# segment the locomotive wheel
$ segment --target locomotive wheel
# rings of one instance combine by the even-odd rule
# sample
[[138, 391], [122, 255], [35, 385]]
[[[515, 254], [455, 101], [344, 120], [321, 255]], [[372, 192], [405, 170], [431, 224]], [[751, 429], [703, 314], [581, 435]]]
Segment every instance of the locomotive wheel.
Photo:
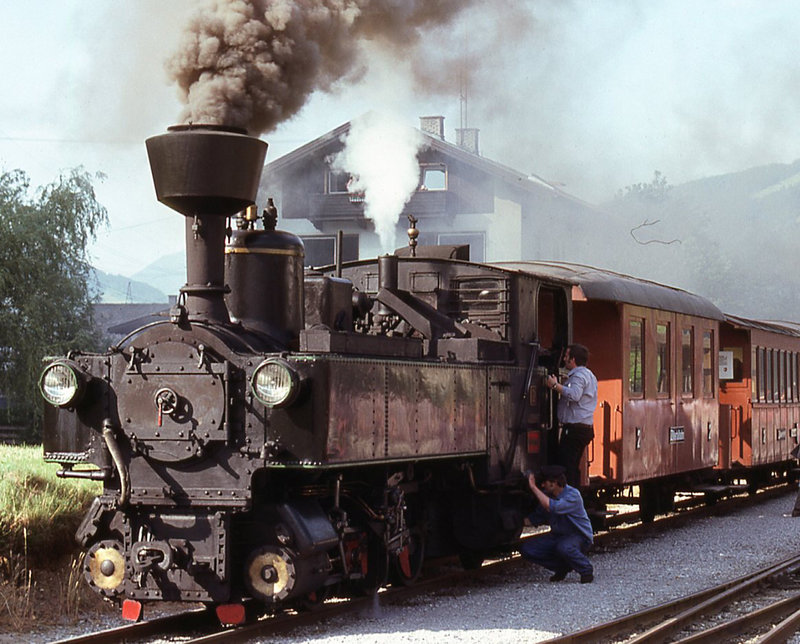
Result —
[[265, 546], [251, 552], [246, 561], [244, 571], [244, 581], [248, 589], [255, 598], [268, 604], [285, 599], [291, 592], [294, 587], [296, 579], [295, 568], [289, 553], [282, 548]]
[[89, 584], [98, 588], [101, 594], [108, 596], [115, 595], [122, 591], [122, 586], [125, 576], [125, 561], [123, 553], [123, 547], [118, 541], [109, 540], [99, 542], [90, 548], [84, 559], [84, 574]]
[[424, 536], [421, 529], [417, 528], [411, 528], [409, 536], [409, 541], [403, 549], [397, 555], [393, 557], [392, 566], [392, 581], [405, 585], [412, 585], [418, 578], [422, 570], [425, 553], [425, 543]]
[[323, 587], [309, 593], [299, 601], [299, 608], [309, 611], [315, 610], [322, 606], [331, 593], [328, 587]]
[[375, 535], [370, 535], [369, 538], [366, 555], [367, 561], [367, 568], [366, 572], [362, 578], [355, 583], [360, 594], [369, 595], [376, 593], [381, 587], [386, 585], [389, 571], [389, 558], [388, 553], [382, 542]]

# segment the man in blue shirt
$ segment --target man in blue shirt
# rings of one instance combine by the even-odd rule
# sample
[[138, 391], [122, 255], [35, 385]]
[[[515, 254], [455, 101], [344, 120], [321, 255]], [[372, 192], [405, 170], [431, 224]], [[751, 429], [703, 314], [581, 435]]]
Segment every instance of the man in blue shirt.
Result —
[[579, 573], [581, 583], [590, 583], [594, 580], [593, 567], [586, 554], [593, 541], [593, 531], [579, 491], [566, 483], [564, 468], [557, 465], [543, 467], [538, 480], [543, 489], [538, 488], [536, 477], [531, 472], [528, 476], [528, 483], [538, 502], [537, 509], [526, 518], [531, 525], [550, 524], [550, 532], [527, 540], [519, 549], [523, 558], [553, 571], [550, 581], [554, 582], [563, 580], [571, 569]]
[[564, 359], [564, 366], [570, 370], [563, 384], [559, 383], [555, 375], [548, 375], [547, 386], [561, 395], [558, 404], [558, 417], [562, 427], [558, 445], [558, 462], [566, 468], [566, 475], [568, 484], [576, 487], [580, 485], [580, 462], [586, 447], [594, 437], [593, 426], [594, 411], [597, 406], [597, 394], [598, 386], [596, 377], [586, 366], [590, 353], [584, 345], [572, 344], [567, 348]]

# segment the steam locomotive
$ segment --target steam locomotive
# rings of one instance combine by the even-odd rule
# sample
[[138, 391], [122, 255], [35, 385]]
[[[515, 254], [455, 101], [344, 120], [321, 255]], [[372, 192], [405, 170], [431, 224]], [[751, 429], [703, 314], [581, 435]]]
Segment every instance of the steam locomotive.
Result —
[[[332, 592], [370, 592], [391, 578], [401, 583], [414, 581], [426, 556], [459, 555], [468, 566], [519, 536], [527, 500], [520, 471], [544, 463], [551, 407], [541, 380], [569, 338], [569, 285], [566, 281], [443, 257], [385, 256], [347, 268], [353, 278], [336, 276], [336, 271], [304, 272], [302, 242], [293, 235], [275, 230], [268, 212], [263, 228], [243, 212], [255, 199], [267, 144], [240, 132], [218, 127], [178, 126], [146, 142], [158, 199], [186, 217], [187, 282], [167, 319], [142, 327], [104, 354], [74, 353], [51, 362], [42, 373], [41, 390], [45, 400], [44, 459], [62, 464], [59, 476], [100, 479], [104, 486], [76, 534], [86, 552], [84, 570], [88, 583], [102, 596], [134, 606], [150, 600], [198, 601], [228, 606], [252, 597], [268, 605], [322, 598]], [[239, 213], [235, 230], [227, 231], [226, 220]]]
[[[314, 602], [333, 594], [369, 593], [386, 583], [413, 583], [427, 557], [458, 555], [465, 566], [477, 566], [488, 553], [512, 548], [520, 534], [530, 498], [522, 472], [552, 462], [558, 429], [546, 374], [559, 371], [560, 357], [575, 330], [592, 351], [603, 397], [583, 472], [585, 496], [601, 509], [630, 485], [639, 485], [644, 516], [665, 509], [680, 485], [726, 485], [733, 467], [763, 466], [789, 472], [788, 445], [798, 432], [783, 430], [784, 444], [759, 462], [754, 449], [721, 463], [720, 382], [716, 369], [721, 329], [732, 322], [707, 300], [678, 290], [597, 269], [531, 262], [503, 265], [471, 264], [457, 247], [418, 248], [412, 225], [410, 248], [373, 259], [305, 271], [301, 239], [275, 229], [275, 210], [269, 206], [260, 225], [253, 209], [267, 144], [229, 127], [177, 126], [146, 141], [157, 198], [184, 216], [188, 279], [167, 319], [137, 329], [105, 354], [74, 353], [50, 362], [39, 383], [45, 400], [44, 458], [61, 465], [60, 476], [101, 480], [104, 486], [76, 533], [86, 553], [83, 568], [88, 583], [103, 597], [122, 603], [124, 616], [137, 617], [144, 602], [162, 600], [214, 603], [223, 622], [241, 621], [241, 603], [251, 598], [266, 606]], [[736, 320], [740, 355], [749, 364], [751, 347], [741, 338], [747, 321]], [[771, 330], [800, 345], [800, 334], [777, 326]]]

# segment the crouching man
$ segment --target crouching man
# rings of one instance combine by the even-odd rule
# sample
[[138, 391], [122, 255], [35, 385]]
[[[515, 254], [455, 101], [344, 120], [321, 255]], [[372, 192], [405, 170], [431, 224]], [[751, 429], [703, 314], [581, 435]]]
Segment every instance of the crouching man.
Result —
[[592, 527], [584, 506], [580, 491], [566, 483], [565, 469], [559, 465], [544, 466], [538, 478], [541, 489], [537, 486], [537, 479], [531, 472], [528, 477], [528, 483], [538, 502], [537, 509], [526, 519], [532, 525], [550, 524], [550, 532], [539, 537], [527, 540], [520, 549], [523, 558], [551, 570], [554, 574], [550, 578], [550, 582], [562, 581], [571, 570], [575, 570], [580, 576], [580, 583], [591, 583], [594, 579], [592, 566], [586, 554], [593, 541]]

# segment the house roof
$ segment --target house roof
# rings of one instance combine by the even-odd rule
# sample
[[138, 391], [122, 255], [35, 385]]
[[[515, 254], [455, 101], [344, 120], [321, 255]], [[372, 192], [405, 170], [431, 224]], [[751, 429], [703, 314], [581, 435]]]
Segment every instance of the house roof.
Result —
[[[454, 159], [464, 164], [478, 169], [520, 189], [540, 195], [545, 192], [591, 209], [597, 209], [593, 205], [569, 194], [538, 176], [533, 174], [523, 174], [509, 167], [476, 154], [425, 132], [419, 131], [426, 141], [428, 148]], [[302, 162], [307, 156], [318, 154], [338, 145], [344, 135], [349, 132], [352, 120], [265, 165], [265, 177], [271, 173], [279, 173]]]
[[99, 303], [93, 306], [95, 325], [105, 334], [110, 334], [114, 336], [125, 335], [139, 327], [152, 322], [165, 319], [168, 315], [170, 305], [166, 303], [105, 304]]

